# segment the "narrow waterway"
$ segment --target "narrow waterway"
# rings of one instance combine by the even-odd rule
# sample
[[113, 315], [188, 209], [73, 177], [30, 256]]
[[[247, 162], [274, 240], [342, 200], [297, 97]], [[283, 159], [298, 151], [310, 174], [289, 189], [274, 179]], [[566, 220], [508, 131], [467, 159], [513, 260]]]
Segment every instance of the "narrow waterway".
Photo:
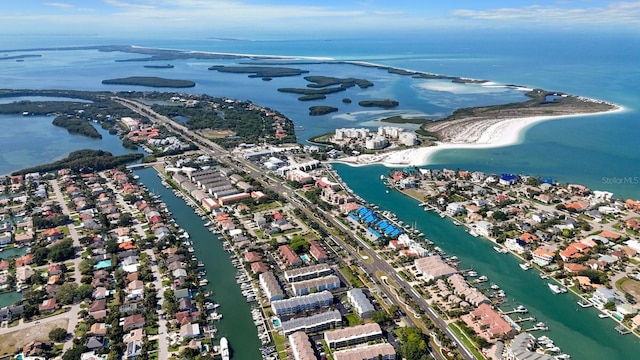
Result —
[[[417, 201], [394, 190], [386, 194], [386, 188], [379, 179], [381, 174], [388, 174], [388, 168], [381, 166], [352, 167], [335, 163], [334, 167], [351, 189], [367, 201], [379, 205], [381, 210], [390, 210], [406, 223], [415, 225], [428, 238], [450, 255], [456, 255], [461, 260], [460, 269], [473, 268], [481, 275], [488, 275], [489, 281], [497, 284], [507, 293], [508, 301], [505, 309], [522, 304], [529, 310], [528, 316], [535, 316], [538, 321], [545, 322], [550, 330], [546, 332], [533, 332], [534, 336], [548, 335], [562, 351], [571, 355], [573, 359], [635, 359], [640, 352], [640, 341], [635, 335], [620, 335], [613, 329], [617, 324], [612, 319], [599, 319], [597, 310], [592, 308], [583, 309], [576, 304], [578, 297], [570, 293], [558, 295], [554, 295], [547, 286], [548, 280], [539, 279], [539, 273], [535, 270], [524, 271], [518, 266], [519, 262], [514, 256], [495, 253], [492, 247], [493, 243], [485, 239], [474, 237], [467, 233], [462, 226], [455, 226], [449, 219], [441, 219], [436, 213], [423, 211]], [[521, 323], [523, 328], [533, 327], [533, 323]]]
[[204, 263], [207, 272], [206, 277], [209, 281], [207, 291], [212, 291], [212, 299], [221, 306], [216, 311], [224, 316], [217, 324], [218, 332], [213, 344], [217, 345], [220, 337], [225, 336], [229, 341], [231, 349], [231, 357], [235, 360], [253, 360], [261, 358], [259, 349], [260, 345], [256, 328], [251, 317], [250, 308], [241, 292], [240, 288], [235, 279], [236, 270], [231, 263], [228, 252], [223, 249], [222, 242], [204, 226], [204, 221], [181, 199], [175, 196], [172, 191], [163, 187], [155, 169], [146, 169], [136, 171], [140, 181], [146, 185], [148, 189], [162, 198], [179, 226], [189, 232], [197, 258]]

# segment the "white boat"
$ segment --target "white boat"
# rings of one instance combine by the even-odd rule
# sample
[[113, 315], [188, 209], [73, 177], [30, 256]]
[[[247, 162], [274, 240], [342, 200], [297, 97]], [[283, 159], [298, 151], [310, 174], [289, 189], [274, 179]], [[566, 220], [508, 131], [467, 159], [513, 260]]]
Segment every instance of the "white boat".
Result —
[[606, 318], [610, 317], [609, 315], [604, 313], [601, 313], [597, 316], [600, 318]]
[[506, 248], [498, 246], [493, 246], [493, 249], [497, 252], [503, 254], [505, 254], [509, 251]]
[[568, 291], [566, 288], [556, 285], [557, 284], [548, 283], [548, 286], [553, 293], [556, 294], [566, 293]]
[[230, 358], [229, 344], [227, 339], [225, 338], [227, 337], [222, 337], [220, 340], [220, 351], [222, 360], [229, 360]]
[[532, 267], [533, 266], [529, 263], [520, 263], [519, 266], [520, 266], [522, 270], [526, 271], [531, 269]]
[[578, 305], [584, 308], [592, 307], [593, 305], [594, 304], [587, 300], [581, 300], [577, 302]]

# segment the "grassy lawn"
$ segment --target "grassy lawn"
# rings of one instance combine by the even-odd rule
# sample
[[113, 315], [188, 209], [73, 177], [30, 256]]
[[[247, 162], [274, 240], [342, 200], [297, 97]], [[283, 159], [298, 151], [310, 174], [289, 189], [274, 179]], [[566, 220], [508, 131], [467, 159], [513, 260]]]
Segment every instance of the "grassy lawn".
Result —
[[287, 355], [285, 349], [285, 345], [287, 341], [287, 339], [282, 335], [274, 331], [272, 334], [273, 340], [280, 359], [285, 360], [287, 360]]
[[348, 326], [353, 326], [358, 325], [360, 324], [360, 320], [358, 316], [356, 314], [350, 313], [348, 314], [346, 314], [345, 317], [346, 318], [348, 322]]
[[42, 324], [41, 324], [28, 327], [22, 330], [18, 330], [7, 333], [0, 336], [0, 356], [3, 356], [15, 353], [18, 348], [21, 348], [28, 343], [34, 340], [48, 341], [48, 334], [53, 328], [60, 327], [66, 329], [68, 325], [68, 319], [60, 319]]
[[339, 270], [350, 284], [351, 286], [356, 287], [362, 287], [363, 285], [358, 276], [354, 273], [350, 267], [346, 266], [341, 266]]
[[465, 346], [473, 354], [475, 358], [480, 360], [484, 360], [485, 358], [480, 352], [474, 345], [468, 337], [463, 332], [458, 326], [452, 323], [451, 322], [448, 326], [462, 341]]

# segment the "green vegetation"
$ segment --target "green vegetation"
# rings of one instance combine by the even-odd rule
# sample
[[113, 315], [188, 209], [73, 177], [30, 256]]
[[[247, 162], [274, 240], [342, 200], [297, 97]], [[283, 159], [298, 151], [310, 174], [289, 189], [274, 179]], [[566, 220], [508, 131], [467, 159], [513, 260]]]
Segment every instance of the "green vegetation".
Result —
[[298, 253], [302, 253], [307, 252], [310, 246], [307, 240], [305, 240], [301, 235], [297, 235], [292, 238], [292, 239], [289, 245], [294, 252]]
[[184, 88], [193, 87], [197, 84], [194, 82], [189, 80], [169, 79], [157, 77], [132, 76], [131, 77], [102, 80], [102, 84], [113, 85], [131, 85], [136, 86], [159, 87]]
[[[348, 78], [340, 78], [321, 76], [308, 76], [304, 78], [312, 84], [307, 84], [308, 88], [278, 88], [279, 92], [299, 94], [304, 95], [298, 98], [299, 101], [304, 101], [325, 99], [328, 94], [344, 91], [349, 88], [357, 85], [361, 88], [366, 88], [374, 85], [369, 81], [364, 79]], [[352, 101], [347, 99], [349, 103]], [[343, 102], [347, 103], [344, 99]]]
[[[490, 345], [485, 339], [477, 335], [472, 329], [468, 327], [462, 322], [458, 321], [458, 322], [449, 324], [449, 328], [461, 339], [467, 349], [469, 349], [476, 359], [481, 360], [486, 358], [478, 351], [477, 347], [485, 347]], [[479, 345], [475, 346], [472, 342], [472, 340]]]
[[86, 120], [75, 118], [69, 118], [62, 116], [57, 116], [53, 121], [53, 125], [58, 126], [64, 128], [71, 134], [76, 134], [86, 136], [92, 138], [101, 139], [102, 135], [88, 122]]
[[332, 87], [328, 88], [317, 89], [301, 88], [278, 88], [279, 93], [280, 92], [297, 94], [306, 95], [297, 99], [304, 102], [307, 98], [308, 100], [310, 96], [320, 99], [319, 96], [323, 96], [329, 94], [344, 91], [348, 88], [345, 87]]
[[311, 83], [311, 84], [306, 85], [310, 88], [321, 88], [338, 85], [345, 88], [356, 86], [356, 85], [364, 89], [373, 86], [374, 84], [368, 80], [364, 79], [350, 78], [340, 78], [321, 76], [308, 76], [304, 79]]
[[312, 116], [316, 116], [325, 115], [333, 112], [337, 112], [339, 109], [335, 107], [327, 106], [313, 106], [309, 108], [309, 115]]
[[399, 105], [399, 102], [394, 100], [388, 99], [384, 99], [386, 100], [363, 100], [359, 102], [359, 105], [363, 107], [379, 107], [384, 109], [388, 109], [396, 107]]
[[67, 336], [67, 332], [66, 330], [59, 327], [56, 327], [49, 332], [48, 336], [51, 341], [61, 343], [59, 342], [63, 342], [66, 338]]
[[106, 169], [115, 168], [130, 162], [141, 159], [144, 155], [139, 153], [114, 156], [109, 152], [98, 150], [92, 150], [86, 149], [72, 152], [64, 159], [51, 163], [20, 170], [13, 173], [14, 175], [19, 174], [24, 174], [34, 172], [47, 172], [59, 170], [65, 168], [69, 168], [73, 170], [82, 172], [86, 170], [95, 171], [100, 171]]
[[429, 359], [427, 352], [428, 344], [426, 335], [421, 330], [421, 329], [415, 326], [407, 327], [398, 329], [398, 333], [401, 344], [398, 351], [402, 358], [409, 360], [424, 360]]
[[[153, 110], [165, 116], [172, 118], [181, 116], [187, 119], [185, 125], [191, 130], [203, 130], [202, 134], [224, 147], [233, 147], [240, 143], [251, 143], [266, 142], [271, 144], [292, 142], [296, 141], [293, 122], [279, 112], [266, 108], [261, 108], [248, 101], [236, 101], [229, 103], [222, 98], [217, 98], [201, 95], [198, 103], [193, 106], [169, 106], [157, 104], [152, 106]], [[276, 139], [274, 128], [279, 125], [283, 128], [281, 132], [286, 133], [286, 137]], [[211, 104], [218, 105], [215, 110]]]
[[145, 68], [162, 69], [167, 69], [174, 68], [174, 66], [170, 64], [165, 64], [167, 65], [144, 65]]
[[259, 77], [264, 78], [271, 77], [269, 78], [277, 77], [298, 76], [304, 73], [308, 73], [308, 71], [294, 68], [259, 66], [226, 66], [218, 65], [216, 66], [212, 66], [207, 69], [212, 70], [217, 70], [218, 72], [235, 73], [245, 73], [252, 74], [248, 77], [254, 78]]
[[326, 96], [321, 94], [317, 94], [313, 95], [308, 95], [302, 96], [297, 99], [300, 101], [306, 101], [321, 100], [326, 99]]

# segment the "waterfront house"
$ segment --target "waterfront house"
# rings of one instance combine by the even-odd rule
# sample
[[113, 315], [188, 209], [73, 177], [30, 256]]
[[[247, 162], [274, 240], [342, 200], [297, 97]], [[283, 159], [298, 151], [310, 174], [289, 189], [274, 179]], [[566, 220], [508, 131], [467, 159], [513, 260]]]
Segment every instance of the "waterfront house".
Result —
[[541, 248], [536, 248], [532, 253], [533, 261], [537, 263], [538, 265], [543, 266], [549, 265], [549, 264], [553, 262], [555, 254], [552, 252], [548, 250]]
[[266, 266], [263, 262], [259, 261], [258, 262], [254, 262], [250, 264], [251, 269], [254, 274], [258, 274], [263, 273], [269, 271], [269, 267]]
[[603, 285], [600, 285], [594, 292], [591, 300], [603, 306], [605, 304], [608, 302], [615, 301], [616, 297], [614, 291], [610, 289]]
[[462, 316], [462, 320], [470, 327], [473, 328], [478, 335], [488, 341], [491, 341], [497, 338], [501, 338], [508, 335], [515, 334], [516, 330], [505, 320], [490, 305], [483, 303], [470, 313]]
[[450, 266], [443, 261], [440, 256], [434, 255], [436, 256], [425, 257], [417, 259], [414, 262], [416, 268], [419, 273], [423, 274], [425, 281], [429, 281], [443, 277], [447, 277], [456, 273], [458, 273], [456, 269]]
[[202, 335], [200, 327], [198, 323], [189, 323], [182, 325], [180, 328], [180, 336], [181, 336], [183, 340], [193, 338], [199, 337]]
[[35, 274], [35, 272], [31, 267], [25, 266], [21, 266], [16, 268], [16, 280], [21, 283], [23, 283], [27, 281], [31, 276]]
[[449, 203], [446, 208], [446, 213], [450, 216], [455, 216], [463, 212], [464, 211], [464, 207], [461, 204], [453, 202], [454, 203]]
[[8, 245], [11, 244], [12, 240], [12, 233], [8, 231], [7, 231], [2, 234], [0, 234], [0, 247], [3, 247]]
[[580, 271], [587, 270], [588, 266], [576, 263], [570, 263], [566, 262], [562, 265], [566, 271], [570, 273], [579, 273]]
[[262, 290], [269, 301], [279, 300], [284, 298], [284, 293], [277, 279], [274, 274], [270, 271], [259, 274], [259, 282]]

